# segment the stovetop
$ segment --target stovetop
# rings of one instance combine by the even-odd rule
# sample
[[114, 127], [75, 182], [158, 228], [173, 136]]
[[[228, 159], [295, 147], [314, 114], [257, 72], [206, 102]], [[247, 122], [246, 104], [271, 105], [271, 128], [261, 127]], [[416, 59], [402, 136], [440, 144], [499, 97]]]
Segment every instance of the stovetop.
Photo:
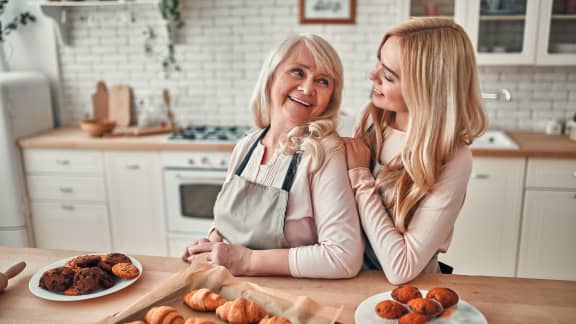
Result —
[[251, 127], [247, 126], [213, 126], [201, 125], [199, 126], [189, 126], [182, 128], [169, 136], [168, 141], [201, 142], [236, 143]]

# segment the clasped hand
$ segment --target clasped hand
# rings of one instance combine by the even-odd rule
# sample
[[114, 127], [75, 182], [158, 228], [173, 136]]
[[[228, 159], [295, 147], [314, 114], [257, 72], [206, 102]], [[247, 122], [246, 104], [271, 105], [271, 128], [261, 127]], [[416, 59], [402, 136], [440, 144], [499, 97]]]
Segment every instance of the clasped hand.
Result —
[[190, 263], [197, 261], [205, 261], [226, 267], [233, 275], [246, 275], [249, 271], [250, 258], [252, 254], [252, 250], [242, 246], [229, 244], [218, 241], [211, 241], [206, 238], [202, 238], [187, 247], [182, 257], [183, 261]]
[[370, 150], [367, 145], [360, 140], [352, 138], [346, 137], [342, 138], [345, 146], [347, 165], [348, 163], [348, 169], [352, 169], [361, 167], [370, 168]]

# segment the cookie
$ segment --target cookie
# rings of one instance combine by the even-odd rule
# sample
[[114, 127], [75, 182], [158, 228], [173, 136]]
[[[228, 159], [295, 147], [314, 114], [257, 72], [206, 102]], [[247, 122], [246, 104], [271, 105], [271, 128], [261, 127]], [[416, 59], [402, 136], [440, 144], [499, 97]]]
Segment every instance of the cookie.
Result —
[[39, 281], [39, 286], [44, 289], [54, 292], [62, 292], [66, 290], [72, 286], [75, 274], [73, 270], [67, 267], [57, 267], [59, 268], [50, 269], [43, 273]]
[[134, 265], [130, 263], [116, 263], [112, 268], [112, 270], [113, 274], [122, 279], [132, 279], [138, 276], [139, 274], [139, 269]]
[[126, 255], [121, 253], [109, 253], [109, 254], [102, 256], [99, 265], [102, 269], [110, 273], [112, 273], [112, 268], [115, 264], [120, 263], [132, 263], [130, 258]]
[[98, 267], [90, 267], [88, 268], [83, 268], [75, 275], [73, 288], [77, 289], [80, 294], [85, 294], [90, 293], [103, 288], [102, 281], [105, 280], [104, 276], [108, 276], [108, 274]]
[[83, 268], [94, 267], [97, 267], [101, 260], [101, 256], [97, 255], [82, 255], [69, 260], [65, 265], [65, 266], [70, 268], [76, 272], [81, 271], [79, 270]]

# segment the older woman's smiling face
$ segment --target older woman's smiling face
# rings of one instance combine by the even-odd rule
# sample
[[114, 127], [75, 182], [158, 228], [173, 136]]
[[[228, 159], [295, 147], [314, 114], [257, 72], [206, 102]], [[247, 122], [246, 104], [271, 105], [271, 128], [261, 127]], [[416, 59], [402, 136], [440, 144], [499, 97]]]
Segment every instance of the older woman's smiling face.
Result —
[[321, 115], [326, 109], [330, 101], [334, 88], [334, 80], [327, 72], [317, 66], [309, 50], [304, 45], [297, 45], [285, 59], [276, 69], [271, 83], [270, 92], [272, 108], [271, 113], [272, 119], [280, 118], [286, 127], [291, 127], [308, 122], [316, 117]]

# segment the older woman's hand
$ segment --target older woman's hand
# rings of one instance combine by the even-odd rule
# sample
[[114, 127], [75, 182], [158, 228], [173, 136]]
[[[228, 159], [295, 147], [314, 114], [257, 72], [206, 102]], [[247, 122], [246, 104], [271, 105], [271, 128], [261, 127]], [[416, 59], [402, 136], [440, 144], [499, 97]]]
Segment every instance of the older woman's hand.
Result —
[[214, 264], [221, 265], [227, 268], [233, 275], [244, 275], [248, 274], [250, 267], [250, 258], [252, 254], [252, 250], [239, 245], [234, 245], [221, 242], [212, 242], [207, 240], [190, 246], [187, 249], [189, 255], [185, 261], [191, 263], [198, 260], [204, 260]]
[[343, 140], [345, 146], [347, 165], [348, 163], [348, 169], [352, 169], [362, 167], [370, 168], [370, 150], [366, 144], [361, 141], [357, 139], [345, 137]]

